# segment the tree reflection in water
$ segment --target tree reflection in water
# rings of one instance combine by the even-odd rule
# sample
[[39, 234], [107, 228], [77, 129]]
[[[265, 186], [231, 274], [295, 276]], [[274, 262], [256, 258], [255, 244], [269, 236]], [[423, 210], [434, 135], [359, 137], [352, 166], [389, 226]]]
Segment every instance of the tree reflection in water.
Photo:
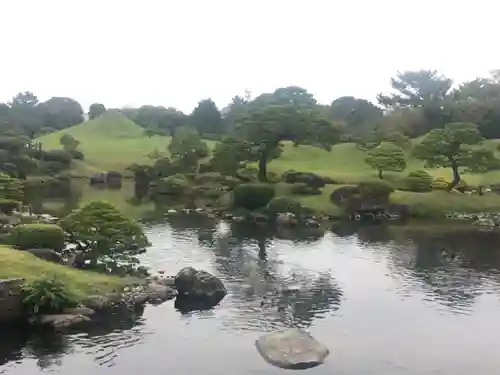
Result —
[[[342, 292], [329, 273], [317, 273], [295, 266], [291, 269], [287, 270], [283, 261], [278, 260], [268, 249], [278, 237], [282, 238], [283, 233], [279, 233], [269, 226], [232, 225], [231, 236], [217, 236], [211, 243], [219, 271], [227, 281], [226, 285], [230, 292], [226, 298], [231, 299], [231, 304], [237, 311], [224, 323], [232, 327], [264, 329], [280, 326], [293, 326], [308, 327], [312, 321], [338, 309], [342, 296]], [[292, 241], [312, 242], [321, 239], [324, 233], [320, 230], [307, 228], [306, 230], [296, 230], [293, 236], [287, 233]], [[204, 239], [202, 244], [208, 244]]]
[[430, 226], [408, 226], [362, 226], [338, 229], [341, 236], [356, 233], [361, 243], [367, 244], [374, 251], [383, 252], [387, 259], [387, 263], [392, 275], [399, 283], [400, 289], [410, 295], [416, 288], [424, 291], [427, 301], [436, 302], [452, 313], [465, 314], [470, 313], [478, 296], [485, 293], [500, 293], [500, 254], [496, 245], [500, 240], [500, 233], [480, 231], [472, 227]]

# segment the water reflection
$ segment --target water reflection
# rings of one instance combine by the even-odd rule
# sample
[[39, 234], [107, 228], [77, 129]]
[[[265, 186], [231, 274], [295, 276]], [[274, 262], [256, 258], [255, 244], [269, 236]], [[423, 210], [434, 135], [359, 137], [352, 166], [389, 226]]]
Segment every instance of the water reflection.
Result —
[[141, 328], [143, 324], [142, 315], [144, 311], [143, 307], [138, 307], [132, 311], [125, 308], [119, 308], [109, 313], [98, 314], [92, 323], [81, 326], [78, 331], [68, 331], [64, 333], [44, 330], [40, 331], [33, 331], [24, 326], [0, 327], [0, 366], [9, 362], [18, 362], [23, 358], [31, 358], [35, 360], [37, 367], [42, 370], [61, 365], [61, 360], [64, 356], [83, 351], [88, 354], [94, 355], [94, 360], [101, 365], [112, 362], [116, 356], [115, 352], [123, 348], [132, 346], [140, 342], [144, 334]]
[[376, 251], [387, 253], [388, 265], [392, 275], [400, 284], [400, 289], [407, 295], [418, 289], [423, 290], [426, 295], [425, 300], [442, 305], [447, 312], [462, 314], [473, 314], [473, 305], [479, 295], [500, 292], [500, 255], [496, 245], [500, 239], [500, 233], [479, 231], [469, 227], [441, 227], [383, 226], [345, 227], [340, 229], [343, 236], [355, 233], [361, 245]]
[[[430, 373], [465, 374], [477, 367], [479, 373], [495, 373], [499, 368], [493, 343], [498, 336], [492, 332], [500, 302], [500, 254], [495, 246], [500, 238], [498, 234], [451, 228], [400, 226], [335, 226], [325, 235], [322, 230], [282, 231], [264, 226], [231, 225], [219, 224], [200, 215], [176, 215], [168, 218], [170, 224], [150, 223], [146, 229], [153, 246], [141, 257], [144, 264], [171, 275], [187, 265], [203, 269], [221, 277], [229, 293], [216, 307], [186, 305], [182, 299], [135, 311], [116, 311], [114, 315], [101, 315], [98, 323], [85, 327], [85, 331], [50, 335], [19, 330], [0, 330], [0, 372], [20, 368], [31, 360], [42, 370], [70, 366], [79, 374], [87, 373], [79, 362], [86, 358], [98, 367], [114, 367], [116, 373], [132, 374], [137, 365], [154, 372], [162, 371], [174, 373], [202, 372], [274, 373], [272, 368], [259, 360], [252, 344], [259, 332], [291, 326], [308, 328], [331, 348], [335, 360], [315, 370], [319, 374], [393, 373], [424, 374]], [[474, 366], [455, 353], [477, 350], [478, 344], [482, 349], [474, 355]], [[208, 362], [194, 365], [193, 352]], [[359, 351], [364, 353], [364, 360], [359, 362]], [[227, 358], [222, 364], [218, 355]]]

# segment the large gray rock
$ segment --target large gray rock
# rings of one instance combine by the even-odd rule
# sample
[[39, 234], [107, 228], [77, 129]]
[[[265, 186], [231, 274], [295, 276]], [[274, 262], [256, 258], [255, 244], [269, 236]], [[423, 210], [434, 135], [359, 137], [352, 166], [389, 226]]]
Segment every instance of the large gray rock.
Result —
[[105, 309], [110, 307], [114, 304], [113, 303], [110, 298], [98, 295], [93, 295], [95, 296], [90, 296], [85, 299], [82, 304], [86, 307], [91, 309], [94, 310], [100, 310]]
[[26, 251], [43, 260], [51, 262], [58, 263], [58, 264], [62, 262], [61, 257], [62, 256], [55, 251], [51, 249], [43, 248], [35, 248], [33, 249], [26, 250]]
[[78, 306], [80, 307], [68, 308], [63, 309], [62, 313], [64, 314], [79, 315], [87, 316], [91, 316], [95, 314], [95, 312], [94, 310], [87, 307], [82, 306]]
[[329, 353], [328, 349], [316, 340], [307, 332], [299, 329], [294, 328], [283, 331], [279, 331], [266, 334], [260, 337], [256, 342], [256, 346], [259, 352], [266, 361], [272, 365], [286, 369], [305, 369], [317, 366], [323, 363]]
[[191, 267], [185, 267], [179, 271], [175, 278], [175, 286], [179, 294], [182, 295], [199, 298], [222, 299], [227, 293], [227, 291], [221, 280], [215, 276], [205, 271], [195, 269]]
[[42, 315], [38, 317], [36, 323], [42, 325], [47, 325], [51, 327], [56, 330], [67, 328], [84, 322], [90, 321], [89, 317], [79, 314], [50, 314], [48, 315]]

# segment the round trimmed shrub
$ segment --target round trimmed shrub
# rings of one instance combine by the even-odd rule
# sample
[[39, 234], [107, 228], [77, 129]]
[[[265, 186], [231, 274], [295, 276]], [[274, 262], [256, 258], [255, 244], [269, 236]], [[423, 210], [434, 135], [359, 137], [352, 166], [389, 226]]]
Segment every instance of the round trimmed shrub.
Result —
[[338, 206], [342, 205], [352, 197], [357, 196], [360, 194], [360, 190], [358, 186], [354, 186], [348, 185], [350, 186], [344, 186], [340, 187], [333, 191], [330, 195], [330, 201]]
[[267, 206], [267, 210], [270, 215], [276, 215], [280, 213], [293, 213], [296, 215], [300, 215], [304, 210], [301, 204], [296, 200], [290, 197], [284, 196], [275, 197], [269, 201]]
[[432, 189], [435, 190], [447, 190], [449, 187], [449, 182], [445, 179], [441, 177], [439, 177], [435, 179], [434, 180], [432, 183]]
[[429, 173], [424, 170], [417, 170], [419, 171], [410, 172], [405, 180], [407, 190], [414, 192], [428, 192], [432, 190], [433, 178]]
[[293, 183], [291, 189], [292, 194], [303, 195], [319, 195], [321, 194], [321, 190], [319, 187], [315, 186], [308, 185], [307, 183]]
[[234, 207], [242, 207], [251, 210], [266, 206], [275, 194], [274, 186], [269, 184], [253, 183], [239, 184], [234, 190]]
[[10, 232], [8, 242], [13, 246], [26, 250], [36, 248], [47, 248], [59, 252], [64, 249], [65, 241], [65, 236], [62, 228], [55, 224], [44, 224], [35, 223], [31, 224], [22, 224], [15, 228]]
[[72, 155], [68, 152], [64, 150], [51, 150], [47, 151], [42, 151], [42, 160], [46, 162], [55, 162], [60, 163], [68, 167], [70, 166], [72, 159]]
[[282, 180], [287, 183], [302, 183], [319, 188], [324, 187], [326, 183], [325, 178], [316, 174], [309, 172], [301, 172], [290, 170], [285, 172], [282, 176]]
[[387, 197], [394, 191], [394, 187], [389, 182], [382, 180], [373, 180], [371, 181], [367, 181], [359, 183], [358, 186], [361, 197]]

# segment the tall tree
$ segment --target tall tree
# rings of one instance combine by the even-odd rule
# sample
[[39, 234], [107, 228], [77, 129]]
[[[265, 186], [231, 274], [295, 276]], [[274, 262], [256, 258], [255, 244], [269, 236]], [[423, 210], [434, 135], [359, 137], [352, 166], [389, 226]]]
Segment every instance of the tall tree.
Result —
[[38, 97], [31, 92], [28, 91], [19, 93], [8, 103], [10, 107], [9, 121], [13, 127], [20, 129], [26, 134], [30, 135], [35, 133], [42, 125], [42, 120], [38, 110]]
[[43, 126], [58, 129], [64, 129], [83, 122], [83, 110], [80, 104], [73, 99], [65, 97], [53, 97], [38, 106], [39, 112], [41, 116]]
[[173, 136], [177, 128], [185, 125], [188, 117], [182, 112], [172, 107], [167, 108], [159, 106], [144, 105], [139, 108], [133, 120], [138, 124], [146, 129], [148, 133]]
[[242, 117], [247, 109], [247, 105], [250, 100], [245, 97], [237, 95], [232, 98], [231, 102], [226, 107], [221, 110], [221, 114], [223, 122], [224, 128], [229, 131], [234, 130], [238, 119]]
[[453, 80], [444, 76], [439, 74], [437, 70], [421, 70], [415, 71], [398, 72], [395, 78], [391, 78], [391, 85], [394, 91], [393, 93], [387, 95], [379, 94], [377, 97], [380, 104], [388, 108], [396, 108], [419, 107], [436, 102], [442, 102], [448, 95], [453, 84]]
[[345, 123], [346, 131], [351, 134], [359, 136], [363, 136], [373, 132], [382, 119], [383, 113], [381, 109], [369, 101], [349, 96], [341, 97], [333, 101], [328, 109], [328, 118], [333, 121]]
[[414, 148], [414, 153], [417, 158], [424, 160], [429, 167], [448, 167], [452, 169], [453, 175], [453, 179], [449, 186], [450, 191], [459, 184], [461, 177], [459, 168], [465, 168], [474, 172], [485, 171], [498, 162], [491, 151], [479, 147], [483, 139], [478, 129], [477, 125], [468, 123], [451, 123], [446, 125], [443, 129], [435, 129], [429, 132], [422, 141]]
[[221, 114], [218, 109], [215, 103], [210, 99], [206, 99], [199, 102], [197, 106], [190, 115], [189, 124], [193, 127], [198, 130], [199, 134], [203, 136], [205, 134], [219, 134], [223, 132], [223, 124]]
[[326, 120], [321, 118], [318, 112], [315, 99], [304, 89], [297, 87], [278, 88], [273, 94], [262, 94], [249, 104], [249, 111], [238, 122], [236, 132], [237, 136], [251, 144], [252, 152], [258, 161], [259, 174], [259, 180], [267, 181], [267, 165], [270, 160], [279, 155], [281, 142], [288, 140], [297, 144], [311, 143], [315, 145], [320, 145], [325, 148], [335, 140], [338, 130], [335, 126]]
[[436, 70], [421, 70], [415, 71], [398, 72], [396, 77], [390, 79], [393, 92], [386, 95], [380, 93], [377, 97], [380, 104], [386, 108], [393, 110], [409, 109], [413, 112], [421, 112], [420, 118], [421, 122], [414, 124], [409, 135], [414, 137], [422, 135], [435, 128], [441, 127], [450, 120], [446, 104], [448, 103], [450, 91], [453, 83], [452, 79], [439, 74]]
[[106, 108], [103, 104], [99, 103], [94, 103], [90, 105], [88, 114], [89, 116], [90, 121], [91, 120], [105, 113], [106, 112]]
[[482, 135], [487, 138], [500, 138], [500, 128], [498, 125], [500, 122], [500, 83], [495, 75], [499, 73], [494, 71], [490, 77], [484, 78], [479, 78], [471, 81], [465, 82], [453, 91], [453, 102], [448, 106], [454, 122], [468, 122], [477, 124]]

